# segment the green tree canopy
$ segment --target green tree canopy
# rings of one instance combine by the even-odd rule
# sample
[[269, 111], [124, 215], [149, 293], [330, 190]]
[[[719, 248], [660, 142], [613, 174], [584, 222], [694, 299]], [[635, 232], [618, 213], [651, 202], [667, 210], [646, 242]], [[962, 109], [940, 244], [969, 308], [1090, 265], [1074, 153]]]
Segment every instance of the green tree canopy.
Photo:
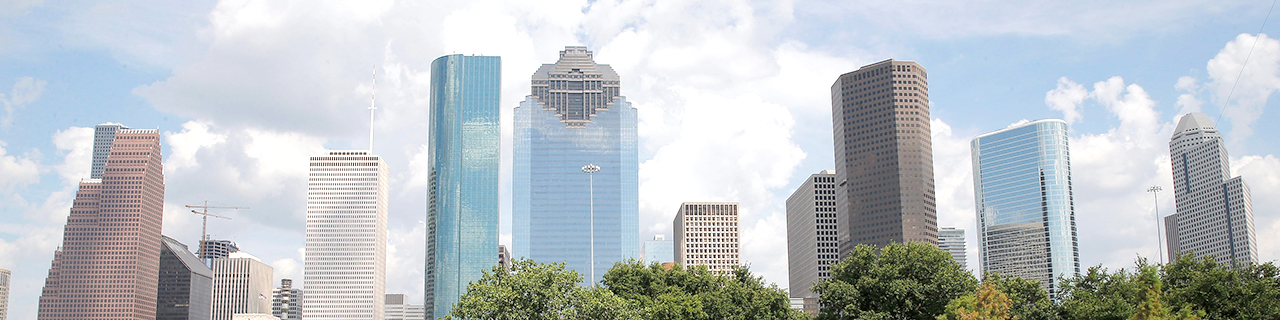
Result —
[[602, 288], [586, 288], [579, 285], [583, 278], [576, 272], [565, 269], [565, 263], [540, 264], [530, 260], [517, 260], [512, 262], [512, 271], [507, 271], [501, 266], [496, 266], [491, 270], [484, 273], [481, 279], [468, 285], [467, 291], [445, 319], [545, 319], [549, 320], [568, 319], [641, 319], [639, 307], [630, 301], [616, 296], [611, 292]]
[[990, 281], [985, 281], [977, 292], [966, 294], [952, 301], [947, 305], [945, 314], [937, 317], [938, 320], [1000, 320], [1019, 319], [1010, 315], [1012, 301], [1006, 294], [998, 289]]
[[806, 318], [802, 312], [791, 309], [786, 292], [774, 285], [766, 285], [763, 278], [754, 276], [746, 267], [737, 267], [729, 274], [714, 273], [703, 266], [665, 268], [656, 263], [648, 265], [633, 260], [618, 263], [604, 275], [603, 286], [617, 296], [642, 306], [644, 315], [649, 319], [798, 319]]
[[1271, 262], [1264, 264], [1252, 264], [1222, 265], [1209, 257], [1197, 258], [1192, 254], [1188, 253], [1180, 255], [1163, 269], [1165, 287], [1164, 294], [1169, 306], [1185, 306], [1204, 311], [1206, 319], [1280, 319], [1280, 270]]
[[819, 294], [821, 307], [818, 319], [931, 319], [944, 313], [947, 305], [953, 300], [976, 289], [978, 281], [974, 276], [953, 260], [950, 254], [930, 244], [913, 242], [908, 244], [892, 244], [879, 250], [872, 246], [859, 245], [843, 260], [833, 268], [831, 279], [815, 284], [814, 291]]

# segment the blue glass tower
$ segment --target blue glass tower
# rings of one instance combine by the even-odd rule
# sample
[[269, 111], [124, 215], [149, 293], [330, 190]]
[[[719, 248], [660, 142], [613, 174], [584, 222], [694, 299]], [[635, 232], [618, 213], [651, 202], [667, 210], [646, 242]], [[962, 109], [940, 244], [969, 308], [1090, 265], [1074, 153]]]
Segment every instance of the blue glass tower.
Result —
[[[545, 64], [533, 75], [531, 95], [516, 108], [514, 114], [514, 167], [512, 175], [513, 256], [528, 258], [540, 262], [566, 262], [568, 268], [579, 272], [587, 283], [600, 281], [607, 270], [617, 262], [639, 257], [638, 208], [637, 113], [619, 92], [619, 77], [610, 66], [594, 63], [591, 52], [584, 47], [566, 47], [556, 64]], [[593, 174], [583, 173], [583, 165], [597, 165], [600, 171]]]
[[985, 274], [991, 272], [1038, 280], [1051, 294], [1055, 294], [1060, 286], [1055, 283], [1058, 276], [1071, 276], [1079, 273], [1079, 264], [1068, 146], [1067, 125], [1063, 120], [1047, 119], [1017, 125], [974, 138], [971, 146], [976, 209], [982, 270]]
[[496, 263], [494, 248], [498, 247], [500, 129], [499, 124], [500, 58], [495, 56], [446, 55], [437, 59], [431, 64], [431, 87], [428, 162], [430, 175], [427, 220], [426, 313], [435, 319], [447, 315], [471, 282], [480, 279], [483, 271], [491, 269]]

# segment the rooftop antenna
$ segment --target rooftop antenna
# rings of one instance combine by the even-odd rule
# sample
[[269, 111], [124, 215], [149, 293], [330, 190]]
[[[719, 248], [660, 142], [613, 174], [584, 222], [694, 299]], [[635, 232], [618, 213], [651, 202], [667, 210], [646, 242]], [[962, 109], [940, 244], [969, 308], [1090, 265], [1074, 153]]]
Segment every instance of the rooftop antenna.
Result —
[[372, 154], [373, 145], [374, 139], [374, 110], [376, 110], [376, 64], [373, 68], [373, 84], [371, 92], [371, 104], [369, 108], [370, 112], [370, 126], [369, 149], [369, 153]]

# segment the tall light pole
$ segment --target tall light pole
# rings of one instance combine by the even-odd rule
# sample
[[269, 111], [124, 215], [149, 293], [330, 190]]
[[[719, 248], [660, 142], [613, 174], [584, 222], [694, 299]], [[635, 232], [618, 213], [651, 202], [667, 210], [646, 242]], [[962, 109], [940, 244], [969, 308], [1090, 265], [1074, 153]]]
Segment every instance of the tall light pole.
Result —
[[1159, 258], [1160, 263], [1163, 264], [1164, 263], [1163, 258], [1164, 251], [1163, 246], [1161, 239], [1161, 230], [1160, 226], [1161, 224], [1158, 209], [1158, 193], [1163, 189], [1159, 186], [1153, 186], [1147, 189], [1147, 191], [1153, 194], [1153, 199], [1155, 207], [1155, 217], [1157, 228], [1157, 240], [1158, 248], [1159, 252], [1157, 254]]
[[590, 223], [590, 271], [592, 285], [595, 286], [595, 271], [594, 246], [594, 201], [593, 178], [594, 173], [600, 172], [600, 167], [593, 164], [588, 164], [582, 167], [582, 172], [589, 174], [589, 201]]

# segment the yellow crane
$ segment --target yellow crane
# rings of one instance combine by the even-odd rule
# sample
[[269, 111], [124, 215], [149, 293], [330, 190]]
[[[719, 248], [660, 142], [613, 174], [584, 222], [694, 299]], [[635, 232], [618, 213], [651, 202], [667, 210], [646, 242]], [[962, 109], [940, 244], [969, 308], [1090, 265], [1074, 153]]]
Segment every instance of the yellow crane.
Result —
[[212, 217], [231, 220], [231, 218], [210, 213], [209, 214], [209, 209], [249, 209], [248, 207], [230, 206], [209, 206], [207, 199], [203, 205], [185, 205], [185, 207], [195, 209], [203, 209], [201, 210], [191, 210], [192, 214], [202, 215], [202, 233], [199, 248], [200, 256], [201, 260], [207, 260], [206, 246], [205, 244], [207, 240], [207, 222], [209, 217]]

